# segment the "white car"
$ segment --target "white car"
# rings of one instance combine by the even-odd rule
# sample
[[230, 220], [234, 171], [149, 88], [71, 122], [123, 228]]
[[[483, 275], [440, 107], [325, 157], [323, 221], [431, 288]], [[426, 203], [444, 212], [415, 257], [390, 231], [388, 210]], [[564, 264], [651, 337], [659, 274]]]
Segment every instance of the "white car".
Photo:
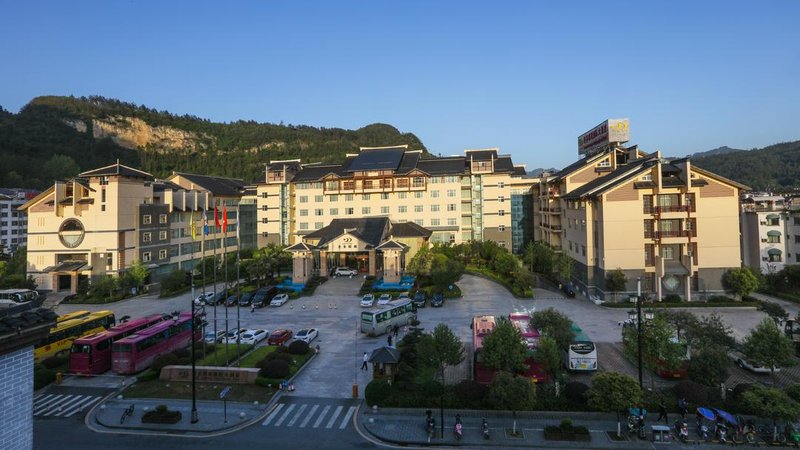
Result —
[[360, 305], [362, 307], [372, 307], [374, 304], [375, 298], [374, 300], [374, 295], [370, 294], [366, 294], [368, 295], [363, 296], [361, 300]]
[[357, 270], [345, 267], [339, 267], [335, 269], [334, 274], [336, 276], [354, 276], [358, 274]]
[[[767, 374], [771, 373], [770, 369], [767, 367], [759, 365], [752, 361], [747, 359], [745, 355], [739, 351], [735, 350], [728, 353], [729, 356], [734, 362], [737, 365], [741, 368], [757, 373]], [[780, 367], [775, 367], [774, 369], [775, 373], [780, 371]]]
[[211, 298], [213, 298], [214, 294], [213, 292], [209, 292], [207, 293], [203, 293], [197, 297], [194, 301], [194, 304], [197, 306], [205, 305]]
[[281, 306], [286, 303], [289, 299], [289, 298], [288, 294], [284, 293], [274, 296], [270, 302], [270, 306], [277, 306], [275, 307]]
[[240, 328], [238, 329], [234, 328], [234, 329], [229, 330], [224, 339], [224, 342], [228, 344], [234, 344], [237, 342], [237, 338], [242, 334], [248, 330], [244, 328]]
[[392, 300], [392, 296], [389, 294], [383, 294], [379, 297], [378, 304], [379, 305], [385, 305], [389, 304]]
[[312, 341], [318, 337], [318, 330], [313, 328], [309, 329], [303, 329], [297, 332], [294, 336], [295, 340], [303, 341], [310, 344]]
[[405, 300], [409, 300], [410, 299], [409, 294], [408, 292], [404, 292], [400, 294], [399, 295], [397, 299], [399, 301]]
[[249, 329], [241, 334], [240, 343], [243, 344], [249, 344], [254, 345], [268, 337], [268, 331], [261, 329]]
[[215, 335], [214, 331], [209, 331], [205, 333], [204, 338], [204, 342], [211, 344], [221, 342], [225, 337], [227, 333], [223, 330], [218, 330]]

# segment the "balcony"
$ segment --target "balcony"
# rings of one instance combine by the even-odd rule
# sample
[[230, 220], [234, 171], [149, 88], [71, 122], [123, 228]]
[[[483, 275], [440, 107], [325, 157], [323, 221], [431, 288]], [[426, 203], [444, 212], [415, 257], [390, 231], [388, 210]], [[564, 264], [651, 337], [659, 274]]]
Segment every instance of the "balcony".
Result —
[[669, 205], [665, 206], [650, 206], [649, 208], [645, 207], [644, 210], [645, 213], [654, 214], [659, 214], [675, 212], [685, 212], [690, 211], [694, 212], [694, 208], [690, 205]]
[[644, 239], [658, 239], [671, 238], [692, 237], [696, 237], [695, 231], [691, 230], [671, 230], [657, 231], [645, 230], [644, 235]]

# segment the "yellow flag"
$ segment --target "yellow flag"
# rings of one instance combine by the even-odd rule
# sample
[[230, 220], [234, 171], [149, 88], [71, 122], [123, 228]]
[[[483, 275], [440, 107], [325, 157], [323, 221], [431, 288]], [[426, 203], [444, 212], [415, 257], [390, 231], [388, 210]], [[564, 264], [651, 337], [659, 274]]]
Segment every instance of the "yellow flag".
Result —
[[192, 211], [190, 224], [191, 228], [191, 237], [193, 241], [196, 240], [196, 228], [194, 214]]

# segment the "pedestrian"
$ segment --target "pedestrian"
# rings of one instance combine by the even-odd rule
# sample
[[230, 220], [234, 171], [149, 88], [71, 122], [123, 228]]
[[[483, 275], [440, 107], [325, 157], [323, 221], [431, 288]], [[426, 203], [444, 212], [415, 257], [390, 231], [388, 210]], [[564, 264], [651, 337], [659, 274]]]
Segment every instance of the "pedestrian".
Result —
[[399, 337], [398, 336], [399, 330], [399, 326], [395, 324], [393, 329], [395, 338]]
[[254, 313], [255, 309], [255, 305], [253, 304], [251, 304], [251, 313]]
[[361, 370], [368, 370], [368, 357], [367, 352], [364, 352], [363, 355], [363, 362], [361, 368]]
[[388, 346], [391, 347], [392, 347], [392, 336], [390, 333], [387, 337]]
[[682, 396], [678, 401], [678, 408], [682, 418], [684, 421], [686, 418], [687, 411], [688, 409], [688, 405], [685, 399], [686, 398]]
[[663, 417], [665, 421], [666, 424], [669, 425], [669, 423], [667, 415], [667, 410], [662, 397], [661, 399], [660, 397], [658, 404], [659, 411], [659, 415], [656, 421], [658, 424], [662, 418]]

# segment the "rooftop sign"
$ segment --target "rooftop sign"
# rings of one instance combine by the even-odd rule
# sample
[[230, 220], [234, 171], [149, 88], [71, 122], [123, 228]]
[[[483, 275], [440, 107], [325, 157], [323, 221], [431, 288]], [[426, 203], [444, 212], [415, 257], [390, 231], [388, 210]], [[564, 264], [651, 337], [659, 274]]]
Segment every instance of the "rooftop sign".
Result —
[[608, 119], [587, 132], [579, 136], [578, 143], [579, 154], [583, 155], [588, 153], [593, 149], [607, 145], [613, 142], [620, 143], [629, 141], [629, 119]]

